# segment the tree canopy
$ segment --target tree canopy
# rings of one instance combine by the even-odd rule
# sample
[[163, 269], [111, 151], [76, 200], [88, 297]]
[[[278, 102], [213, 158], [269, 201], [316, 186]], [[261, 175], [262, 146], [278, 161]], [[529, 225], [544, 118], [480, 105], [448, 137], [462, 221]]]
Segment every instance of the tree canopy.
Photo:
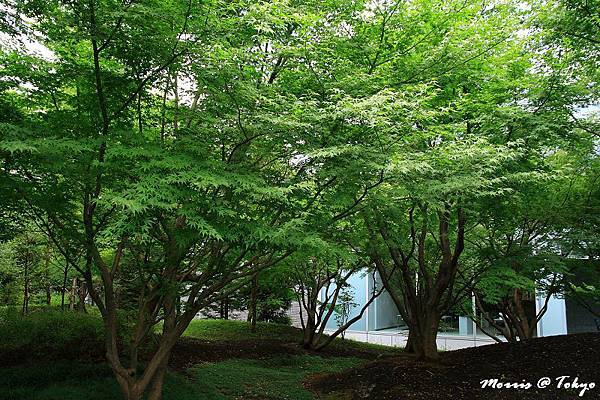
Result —
[[[557, 281], [547, 292], [597, 293], [597, 282], [569, 286], [564, 280], [571, 272], [563, 260], [571, 256], [599, 261], [598, 118], [599, 5], [589, 1], [549, 0], [539, 7], [524, 1], [418, 0], [325, 1], [119, 0], [9, 0], [0, 11], [0, 238], [8, 240], [35, 230], [52, 249], [52, 258], [81, 279], [105, 322], [107, 357], [126, 399], [159, 399], [171, 348], [196, 314], [255, 283], [262, 271], [276, 266], [289, 287], [299, 277], [317, 292], [359, 266], [378, 274], [411, 330], [410, 349], [424, 357], [436, 357], [435, 337], [441, 316], [474, 293], [497, 305], [513, 291], [532, 292], [556, 277]], [[162, 333], [150, 362], [141, 367], [138, 351], [154, 328]], [[327, 264], [324, 282], [317, 269]], [[316, 297], [311, 312], [316, 315], [319, 304]], [[118, 322], [126, 310], [128, 324]]]

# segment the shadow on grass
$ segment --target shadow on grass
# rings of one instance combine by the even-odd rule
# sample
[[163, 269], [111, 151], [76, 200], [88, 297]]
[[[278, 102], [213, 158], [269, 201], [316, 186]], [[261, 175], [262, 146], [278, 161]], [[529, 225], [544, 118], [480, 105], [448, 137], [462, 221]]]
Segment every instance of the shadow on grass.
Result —
[[[186, 377], [180, 374], [170, 373], [165, 384], [164, 400], [229, 400], [241, 398], [246, 399], [279, 400], [283, 399], [312, 400], [314, 396], [302, 385], [303, 379], [312, 374], [337, 372], [360, 365], [364, 360], [356, 358], [322, 358], [318, 356], [307, 355], [293, 356], [286, 355], [263, 360], [234, 359], [213, 363], [205, 363], [191, 368]], [[63, 361], [50, 364], [36, 365], [23, 365], [0, 370], [0, 400], [112, 400], [121, 398], [118, 386], [108, 366], [104, 364], [86, 364]]]

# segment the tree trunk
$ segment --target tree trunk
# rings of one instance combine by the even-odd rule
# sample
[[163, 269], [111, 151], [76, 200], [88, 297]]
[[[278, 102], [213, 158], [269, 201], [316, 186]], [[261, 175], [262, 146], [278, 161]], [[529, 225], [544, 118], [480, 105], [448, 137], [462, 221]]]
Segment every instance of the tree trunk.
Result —
[[49, 307], [51, 304], [51, 287], [49, 283], [48, 283], [46, 287], [46, 303]]
[[250, 321], [251, 319], [251, 332], [256, 332], [257, 314], [257, 308], [258, 286], [258, 272], [255, 272], [252, 277], [251, 300]]
[[162, 390], [165, 376], [167, 371], [168, 363], [168, 358], [166, 358], [161, 364], [158, 368], [154, 378], [153, 379], [152, 385], [148, 393], [148, 400], [160, 400], [162, 397]]
[[414, 354], [415, 352], [414, 337], [415, 335], [414, 330], [410, 330], [409, 328], [409, 332], [406, 345], [404, 351], [407, 353]]
[[538, 316], [535, 311], [535, 306], [532, 302], [527, 300], [527, 295], [523, 293], [520, 289], [514, 289], [510, 295], [505, 297], [497, 306], [503, 317], [505, 325], [502, 330], [502, 334], [508, 342], [525, 341], [535, 337], [536, 333]]
[[79, 295], [78, 311], [82, 312], [87, 313], [87, 311], [85, 305], [85, 301], [87, 297], [87, 287], [85, 281], [82, 280], [79, 284], [78, 287], [78, 297]]
[[51, 296], [52, 284], [50, 274], [50, 262], [51, 254], [50, 247], [49, 244], [46, 248], [45, 259], [45, 267], [44, 271], [45, 275], [45, 283], [46, 299], [46, 303], [49, 307], [51, 304]]
[[69, 298], [69, 308], [72, 312], [73, 311], [75, 307], [76, 298], [77, 284], [77, 278], [73, 278]]
[[413, 341], [413, 351], [418, 359], [427, 360], [436, 360], [439, 356], [437, 348], [437, 332], [432, 332], [427, 330], [416, 336]]
[[141, 91], [138, 93], [137, 100], [137, 117], [138, 127], [140, 135], [142, 135], [143, 131], [143, 125], [141, 107], [142, 96]]
[[[153, 374], [148, 380], [142, 372], [141, 376], [137, 374], [137, 355], [130, 355], [130, 364], [127, 377], [119, 373], [120, 363], [117, 359], [108, 357], [110, 363], [113, 368], [113, 372], [119, 384], [122, 394], [124, 400], [140, 400], [144, 399], [151, 400], [160, 400], [162, 397], [163, 384], [168, 368], [168, 362], [171, 352], [170, 346], [163, 353], [164, 357], [152, 358], [145, 367], [144, 373], [155, 367]], [[113, 351], [112, 346], [108, 341], [107, 344], [107, 355]]]
[[144, 385], [141, 378], [136, 379], [132, 377], [128, 379], [126, 379], [115, 373], [120, 386], [123, 397], [124, 400], [143, 400], [144, 398], [148, 400], [161, 400], [162, 398], [163, 387], [168, 365], [169, 355], [158, 365], [154, 375], [148, 385]]
[[415, 322], [409, 325], [409, 335], [405, 351], [414, 354], [418, 359], [425, 360], [436, 360], [439, 356], [437, 349], [437, 337], [439, 321], [439, 315], [435, 312], [430, 311], [419, 316]]
[[229, 300], [227, 296], [220, 301], [219, 308], [219, 315], [221, 319], [229, 320]]
[[29, 280], [27, 276], [24, 282], [23, 295], [22, 315], [28, 315], [29, 294]]
[[61, 290], [61, 310], [64, 310], [65, 302], [65, 296], [67, 288], [68, 273], [69, 267], [68, 261], [65, 261], [65, 267], [63, 271], [63, 280]]
[[29, 272], [29, 263], [28, 256], [26, 256], [24, 266], [24, 271], [23, 294], [23, 299], [22, 312], [23, 316], [28, 314], [29, 294], [29, 287], [30, 283]]
[[120, 385], [124, 400], [143, 400], [143, 393], [138, 389], [133, 381], [126, 381], [123, 379], [117, 379]]
[[312, 320], [308, 319], [306, 325], [305, 329], [303, 331], [303, 348], [308, 349], [312, 349], [314, 340], [316, 331], [315, 333], [316, 328], [314, 323], [314, 319]]
[[175, 105], [173, 117], [173, 125], [174, 133], [176, 134], [178, 130], [179, 122], [179, 97], [178, 86], [179, 88], [178, 81], [178, 74], [176, 71], [174, 74], [173, 81], [174, 101]]
[[171, 79], [170, 78], [170, 73], [167, 77], [167, 81], [166, 82], [162, 100], [161, 119], [161, 124], [160, 135], [161, 141], [163, 141], [165, 137], [166, 115], [166, 109], [167, 105], [166, 104], [167, 96], [169, 91]]

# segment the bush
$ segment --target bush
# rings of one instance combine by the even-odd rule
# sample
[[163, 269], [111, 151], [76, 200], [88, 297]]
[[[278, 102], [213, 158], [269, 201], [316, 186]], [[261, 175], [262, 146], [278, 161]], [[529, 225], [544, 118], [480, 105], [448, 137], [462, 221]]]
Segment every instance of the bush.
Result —
[[13, 365], [20, 362], [30, 360], [65, 359], [104, 359], [104, 348], [103, 323], [99, 317], [88, 314], [50, 309], [39, 309], [27, 316], [22, 316], [16, 308], [8, 308], [0, 309], [0, 336], [2, 340], [0, 344], [0, 360], [6, 365]]
[[260, 322], [257, 324], [255, 333], [250, 331], [250, 323], [245, 321], [206, 319], [195, 319], [190, 324], [183, 335], [201, 340], [216, 341], [233, 341], [257, 339], [274, 340], [282, 340], [296, 342], [301, 341], [301, 331], [288, 325]]

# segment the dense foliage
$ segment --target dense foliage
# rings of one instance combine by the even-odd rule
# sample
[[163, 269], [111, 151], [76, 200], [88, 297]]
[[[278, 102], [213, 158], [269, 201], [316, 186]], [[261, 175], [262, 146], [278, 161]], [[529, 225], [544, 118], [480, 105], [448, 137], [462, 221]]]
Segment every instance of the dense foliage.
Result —
[[[598, 64], [598, 8], [594, 1], [548, 0], [541, 5], [520, 1], [354, 1], [90, 0], [9, 0], [0, 10], [0, 266], [0, 295], [5, 303], [22, 303], [26, 315], [31, 288], [46, 294], [50, 303], [53, 291], [71, 292], [72, 309], [90, 300], [102, 315], [107, 358], [125, 399], [159, 399], [171, 349], [197, 314], [221, 306], [241, 295], [253, 321], [275, 318], [295, 289], [308, 314], [308, 342], [318, 347], [322, 318], [340, 310], [336, 300], [349, 275], [361, 268], [379, 277], [410, 329], [409, 349], [422, 357], [436, 358], [436, 336], [440, 318], [474, 294], [484, 313], [490, 307], [502, 313], [506, 324], [505, 337], [528, 339], [540, 315], [520, 316], [523, 298], [569, 292], [589, 301], [597, 295], [598, 281], [570, 279], [576, 272], [566, 258], [588, 258], [577, 266], [595, 270], [599, 259]], [[162, 332], [155, 351], [147, 363], [139, 363], [139, 349], [156, 328]], [[318, 297], [329, 287], [341, 288], [335, 296]]]

